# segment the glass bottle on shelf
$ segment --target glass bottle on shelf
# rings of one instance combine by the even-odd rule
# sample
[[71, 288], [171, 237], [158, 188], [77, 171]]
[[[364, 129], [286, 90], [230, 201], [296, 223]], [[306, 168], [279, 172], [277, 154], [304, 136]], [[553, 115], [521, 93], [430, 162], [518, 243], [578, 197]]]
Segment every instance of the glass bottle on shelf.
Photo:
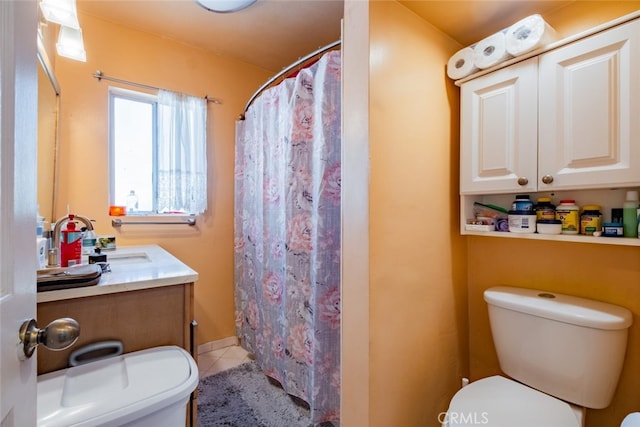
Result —
[[128, 213], [134, 212], [138, 211], [138, 198], [134, 190], [130, 190], [130, 192], [126, 199], [126, 208]]

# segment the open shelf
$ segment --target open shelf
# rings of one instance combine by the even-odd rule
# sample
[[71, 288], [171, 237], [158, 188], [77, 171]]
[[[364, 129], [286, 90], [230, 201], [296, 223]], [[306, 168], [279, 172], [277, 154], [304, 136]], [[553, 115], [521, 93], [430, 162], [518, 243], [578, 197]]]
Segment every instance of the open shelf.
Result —
[[490, 231], [465, 230], [466, 220], [474, 217], [474, 202], [497, 205], [509, 209], [516, 194], [529, 194], [531, 200], [535, 203], [538, 197], [551, 197], [553, 204], [557, 206], [561, 199], [574, 199], [579, 206], [590, 204], [602, 205], [603, 223], [611, 221], [611, 208], [621, 208], [624, 201], [627, 190], [637, 190], [637, 188], [621, 189], [601, 189], [548, 192], [527, 192], [503, 194], [461, 195], [461, 217], [460, 231], [462, 235], [467, 235], [504, 238], [568, 242], [640, 247], [640, 238], [610, 237], [560, 234], [556, 235], [532, 233], [517, 233]]

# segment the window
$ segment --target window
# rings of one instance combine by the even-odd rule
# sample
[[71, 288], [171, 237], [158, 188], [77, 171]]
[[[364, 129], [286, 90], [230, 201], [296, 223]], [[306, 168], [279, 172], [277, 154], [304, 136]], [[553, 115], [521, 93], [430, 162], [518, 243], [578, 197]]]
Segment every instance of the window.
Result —
[[166, 91], [160, 91], [157, 96], [118, 88], [110, 88], [109, 96], [110, 122], [110, 205], [127, 206], [127, 214], [151, 214], [174, 213], [197, 214], [205, 211], [207, 204], [206, 131], [206, 100]]

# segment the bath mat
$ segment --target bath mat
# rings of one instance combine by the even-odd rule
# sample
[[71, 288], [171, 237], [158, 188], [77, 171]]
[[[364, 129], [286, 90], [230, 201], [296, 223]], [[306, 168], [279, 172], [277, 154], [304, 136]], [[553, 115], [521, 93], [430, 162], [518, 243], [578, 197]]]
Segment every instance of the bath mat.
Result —
[[[262, 373], [255, 361], [250, 361], [229, 370], [201, 379], [198, 388], [198, 427], [205, 427], [308, 427], [312, 425], [310, 421], [310, 412], [306, 403], [287, 394], [275, 381], [271, 380]], [[330, 427], [332, 423], [323, 423], [321, 427]]]

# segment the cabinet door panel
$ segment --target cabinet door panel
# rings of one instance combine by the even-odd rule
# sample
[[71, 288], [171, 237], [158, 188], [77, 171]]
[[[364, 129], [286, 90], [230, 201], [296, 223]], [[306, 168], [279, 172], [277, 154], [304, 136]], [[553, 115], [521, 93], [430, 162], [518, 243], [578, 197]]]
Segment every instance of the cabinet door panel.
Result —
[[640, 184], [640, 131], [640, 86], [637, 79], [640, 74], [640, 23], [632, 22], [550, 52], [541, 56], [540, 61], [539, 135], [539, 176], [551, 175], [554, 180], [549, 184], [538, 182], [539, 189], [590, 188], [600, 188], [635, 185]]
[[108, 340], [119, 340], [123, 342], [125, 353], [163, 345], [177, 345], [190, 351], [190, 336], [186, 333], [189, 329], [189, 324], [193, 318], [191, 313], [192, 301], [187, 299], [193, 284], [184, 284], [153, 288], [58, 301], [39, 303], [37, 309], [38, 321], [45, 325], [54, 319], [62, 317], [70, 317], [76, 319], [82, 328], [80, 337], [75, 345], [62, 351], [52, 352], [47, 350], [38, 352], [38, 375], [56, 370], [67, 368], [70, 354], [79, 348], [92, 343]]
[[[460, 188], [461, 194], [469, 194], [489, 192], [535, 191], [537, 175], [537, 58], [530, 59], [463, 84], [461, 90], [461, 179]], [[518, 185], [518, 178], [526, 178], [529, 183]]]

